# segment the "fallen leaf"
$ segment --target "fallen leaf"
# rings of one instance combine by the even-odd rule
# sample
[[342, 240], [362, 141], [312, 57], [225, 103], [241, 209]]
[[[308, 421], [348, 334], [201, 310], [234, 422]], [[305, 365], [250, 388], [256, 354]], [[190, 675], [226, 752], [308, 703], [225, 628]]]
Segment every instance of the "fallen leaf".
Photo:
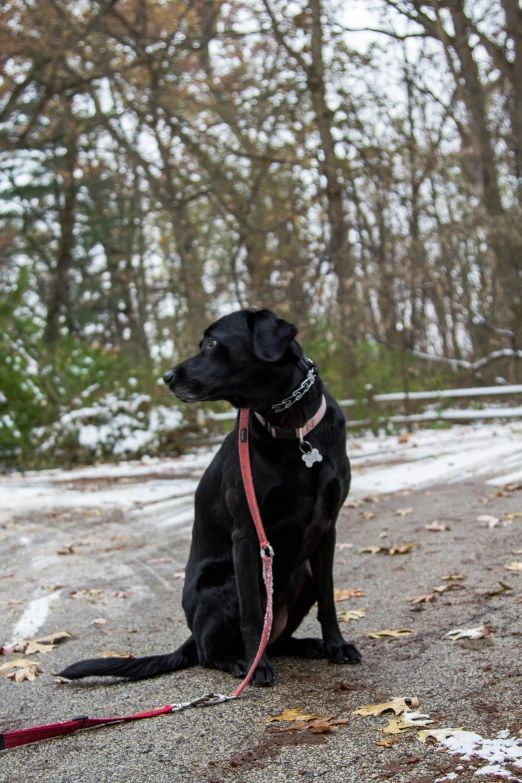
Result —
[[22, 642], [17, 644], [17, 649], [27, 655], [32, 655], [36, 653], [42, 653], [44, 654], [55, 649], [57, 645], [57, 643], [67, 638], [72, 638], [71, 634], [65, 631], [61, 631], [33, 640], [25, 640]]
[[400, 735], [412, 728], [411, 726], [405, 726], [401, 724], [400, 720], [393, 718], [388, 718], [388, 724], [385, 728], [379, 729], [383, 734]]
[[101, 626], [106, 624], [108, 619], [104, 618], [96, 618], [91, 621], [91, 625], [96, 626]]
[[363, 503], [362, 499], [358, 501], [346, 501], [343, 505], [343, 507], [348, 508], [352, 508], [356, 509], [357, 508], [363, 504]]
[[315, 720], [310, 723], [305, 727], [310, 730], [314, 733], [326, 733], [331, 731], [334, 726], [347, 724], [350, 722], [346, 719], [340, 719], [334, 720], [331, 718], [324, 719]]
[[362, 511], [361, 513], [360, 511], [360, 516], [368, 520], [373, 518], [377, 516], [376, 515], [374, 512], [368, 511]]
[[369, 547], [365, 547], [358, 550], [357, 549], [357, 554], [363, 554], [368, 553], [373, 555], [386, 550], [382, 547], [378, 546], [371, 546]]
[[363, 502], [366, 503], [380, 503], [381, 499], [377, 496], [368, 496], [364, 498], [363, 497]]
[[512, 553], [517, 555], [522, 554], [522, 549], [517, 549], [519, 550], [513, 550]]
[[448, 590], [465, 589], [464, 585], [457, 583], [449, 583], [451, 584], [437, 586], [432, 588], [435, 593], [442, 593]]
[[183, 571], [175, 572], [174, 575], [173, 575], [175, 579], [185, 579], [185, 570], [181, 570]]
[[464, 730], [461, 728], [442, 728], [440, 729], [431, 729], [420, 731], [416, 735], [421, 742], [426, 743], [427, 739], [433, 739], [440, 742]]
[[302, 708], [285, 709], [280, 715], [273, 716], [265, 720], [264, 723], [269, 723], [281, 721], [308, 721], [322, 719], [320, 720], [328, 719], [329, 716], [323, 716], [321, 715], [304, 713]]
[[491, 590], [484, 593], [484, 595], [489, 596], [493, 596], [505, 593], [504, 592], [513, 590], [514, 588], [500, 581], [498, 583], [498, 587], [494, 588]]
[[113, 651], [107, 651], [96, 654], [98, 658], [132, 658], [133, 656], [132, 654], [127, 652]]
[[429, 716], [416, 712], [404, 711], [404, 712], [399, 719], [395, 718], [388, 718], [388, 726], [382, 729], [378, 729], [384, 734], [389, 734], [394, 735], [401, 734], [410, 729], [413, 728], [423, 727], [431, 724], [435, 721], [429, 720]]
[[415, 633], [413, 629], [406, 629], [390, 630], [388, 629], [377, 632], [364, 632], [365, 634], [374, 639], [378, 639], [387, 637], [396, 638], [401, 638], [408, 635]]
[[388, 550], [388, 555], [404, 554], [408, 553], [416, 547], [416, 545], [410, 542], [405, 542], [405, 544], [401, 546], [391, 546]]
[[103, 589], [88, 588], [90, 589], [86, 589], [78, 591], [72, 591], [70, 594], [71, 598], [77, 599], [80, 598], [84, 598], [88, 600], [95, 600], [102, 595], [106, 591]]
[[513, 513], [504, 513], [504, 519], [511, 520], [518, 518], [522, 518], [522, 512], [515, 512]]
[[436, 593], [427, 594], [416, 596], [408, 597], [408, 601], [412, 603], [413, 605], [423, 603], [428, 603], [432, 601], [436, 598]]
[[92, 508], [93, 509], [85, 509], [82, 511], [82, 515], [94, 517], [93, 516], [99, 517], [97, 516], [102, 516], [102, 512], [100, 510]]
[[494, 516], [490, 515], [482, 514], [484, 515], [479, 515], [475, 517], [476, 521], [486, 524], [488, 528], [493, 528], [500, 524], [500, 519]]
[[63, 587], [63, 585], [61, 584], [49, 585], [43, 584], [39, 586], [43, 589], [47, 591], [54, 591], [59, 589]]
[[396, 515], [402, 517], [404, 517], [412, 513], [413, 513], [413, 508], [406, 508], [404, 509], [399, 509], [396, 511]]
[[518, 560], [513, 560], [513, 562], [511, 563], [507, 563], [503, 566], [505, 567], [506, 571], [522, 571], [522, 561]]
[[359, 610], [350, 610], [337, 613], [337, 619], [341, 622], [349, 622], [353, 620], [357, 620], [362, 618], [366, 616], [366, 609], [361, 609]]
[[57, 554], [62, 555], [71, 555], [76, 554], [73, 544], [69, 545], [66, 545], [59, 550], [57, 550]]
[[131, 593], [123, 591], [115, 591], [117, 592], [113, 593], [111, 597], [116, 598], [127, 598]]
[[19, 658], [1, 665], [0, 666], [0, 670], [4, 677], [15, 680], [17, 682], [21, 682], [25, 680], [34, 681], [40, 672], [42, 671], [38, 661], [31, 661], [27, 659]]
[[412, 433], [408, 433], [406, 431], [405, 433], [401, 433], [398, 437], [397, 442], [400, 444], [407, 443], [410, 439], [412, 437]]
[[358, 589], [334, 589], [334, 602], [340, 602], [351, 598], [358, 597], [364, 597], [364, 594], [362, 590], [357, 588]]
[[455, 629], [445, 634], [445, 637], [450, 638], [454, 641], [463, 638], [477, 639], [484, 638], [488, 637], [487, 629], [483, 626], [473, 628], [465, 629]]
[[426, 530], [435, 532], [439, 532], [448, 531], [451, 529], [448, 525], [442, 524], [436, 520], [431, 523], [424, 526]]
[[382, 739], [376, 742], [376, 745], [379, 746], [384, 747], [388, 747], [395, 743], [399, 741], [400, 738], [397, 736], [391, 736], [386, 739]]
[[351, 548], [355, 545], [352, 543], [337, 543], [336, 546], [338, 548], [341, 550], [348, 548]]
[[442, 582], [443, 581], [454, 581], [461, 580], [465, 578], [463, 574], [453, 574], [449, 575], [445, 575], [441, 577]]
[[412, 707], [419, 707], [419, 702], [418, 697], [398, 697], [385, 703], [364, 705], [356, 709], [352, 714], [358, 715], [364, 717], [373, 716], [377, 717], [381, 716], [384, 712], [391, 711], [397, 716], [406, 711], [410, 711]]

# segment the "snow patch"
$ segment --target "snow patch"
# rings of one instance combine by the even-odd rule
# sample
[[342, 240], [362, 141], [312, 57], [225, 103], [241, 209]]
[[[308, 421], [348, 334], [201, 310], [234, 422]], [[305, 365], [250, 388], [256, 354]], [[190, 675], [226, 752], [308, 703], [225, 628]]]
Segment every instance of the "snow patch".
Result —
[[24, 639], [32, 638], [38, 630], [45, 622], [49, 613], [51, 603], [59, 598], [62, 591], [59, 590], [47, 595], [39, 597], [31, 601], [14, 627], [12, 637], [12, 641], [8, 646]]

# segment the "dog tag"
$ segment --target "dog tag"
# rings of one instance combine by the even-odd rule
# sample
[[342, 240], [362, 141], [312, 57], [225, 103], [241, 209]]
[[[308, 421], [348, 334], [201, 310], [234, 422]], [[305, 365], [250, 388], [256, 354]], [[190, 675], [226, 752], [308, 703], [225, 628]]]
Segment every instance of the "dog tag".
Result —
[[308, 468], [311, 468], [315, 462], [320, 462], [324, 459], [315, 446], [310, 452], [302, 454], [302, 459]]

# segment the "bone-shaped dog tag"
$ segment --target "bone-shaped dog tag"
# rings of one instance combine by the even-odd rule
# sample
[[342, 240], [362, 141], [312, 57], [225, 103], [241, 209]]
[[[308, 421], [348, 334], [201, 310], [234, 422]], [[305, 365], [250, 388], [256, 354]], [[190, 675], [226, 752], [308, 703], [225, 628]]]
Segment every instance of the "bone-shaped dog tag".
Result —
[[302, 454], [302, 459], [307, 467], [310, 469], [315, 462], [320, 462], [324, 459], [316, 448], [312, 448], [310, 452]]

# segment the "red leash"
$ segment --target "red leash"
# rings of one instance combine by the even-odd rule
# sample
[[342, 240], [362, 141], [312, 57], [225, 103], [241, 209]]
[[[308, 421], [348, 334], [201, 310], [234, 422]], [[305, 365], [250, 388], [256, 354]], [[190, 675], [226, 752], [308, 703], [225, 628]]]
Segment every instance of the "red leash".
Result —
[[264, 530], [256, 498], [251, 469], [249, 446], [249, 409], [241, 409], [239, 417], [239, 455], [242, 478], [249, 508], [258, 537], [263, 568], [263, 577], [266, 590], [266, 606], [263, 630], [257, 654], [246, 677], [230, 695], [209, 694], [191, 701], [166, 706], [153, 710], [132, 715], [106, 718], [92, 718], [81, 716], [68, 721], [0, 733], [0, 751], [57, 737], [71, 734], [77, 731], [110, 724], [134, 721], [180, 711], [189, 707], [210, 706], [236, 699], [240, 695], [251, 679], [269, 641], [273, 616], [273, 581], [272, 568], [273, 550], [268, 541]]

